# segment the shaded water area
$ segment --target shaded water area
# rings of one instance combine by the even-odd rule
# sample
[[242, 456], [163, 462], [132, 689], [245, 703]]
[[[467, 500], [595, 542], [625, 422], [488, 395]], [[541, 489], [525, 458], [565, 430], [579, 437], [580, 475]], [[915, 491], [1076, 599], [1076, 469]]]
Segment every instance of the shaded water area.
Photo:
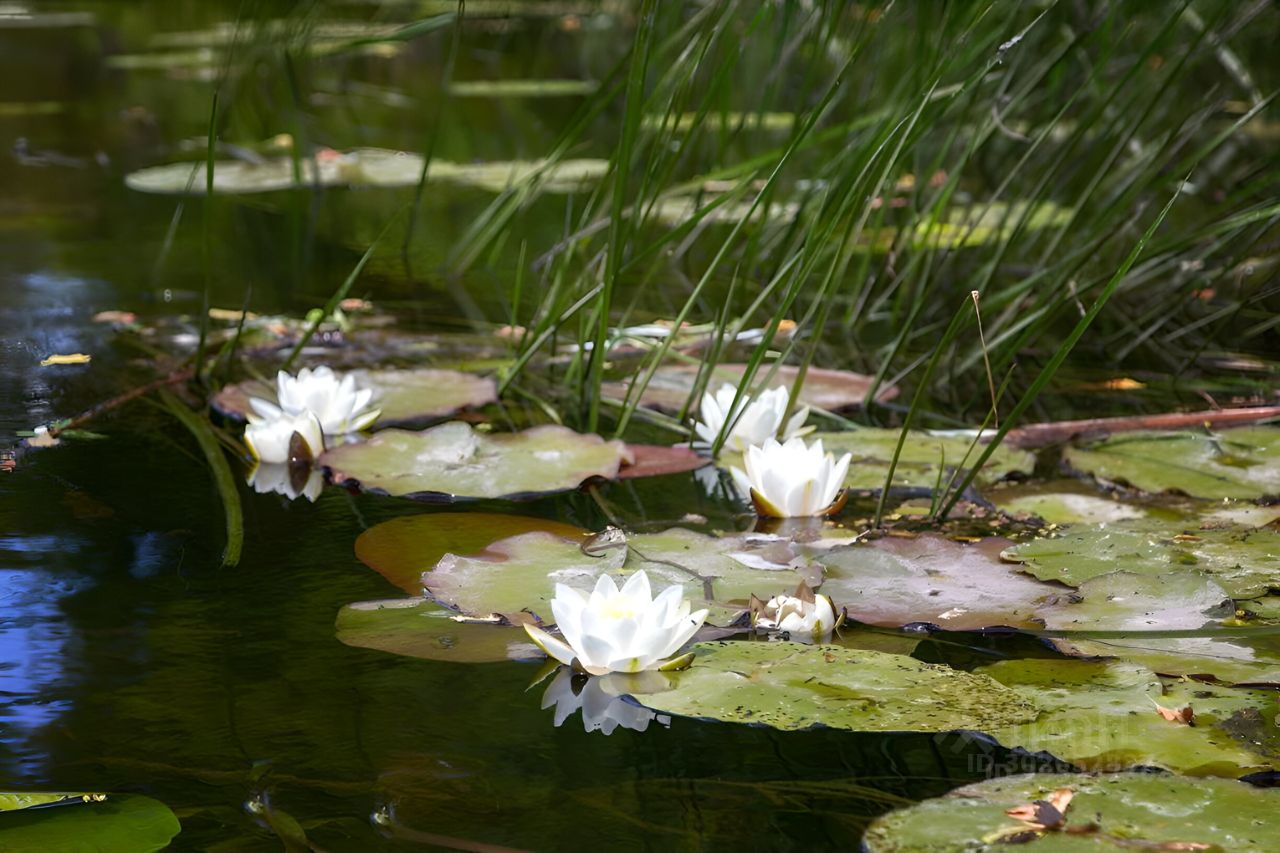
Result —
[[[215, 487], [197, 446], [164, 409], [144, 399], [85, 427], [101, 435], [26, 454], [0, 480], [0, 789], [135, 792], [163, 801], [183, 824], [172, 849], [299, 850], [294, 820], [317, 849], [786, 849], [855, 848], [868, 821], [893, 808], [1003, 773], [1066, 767], [1051, 757], [1014, 753], [975, 735], [789, 731], [676, 717], [641, 730], [586, 731], [578, 715], [556, 724], [535, 662], [463, 663], [423, 660], [345, 645], [335, 637], [334, 616], [346, 604], [402, 595], [352, 553], [357, 536], [382, 521], [437, 510], [414, 502], [328, 487], [314, 503], [242, 488], [245, 549], [237, 567], [219, 567], [225, 527]], [[123, 177], [143, 167], [203, 156], [217, 59], [176, 69], [120, 59], [147, 55], [157, 36], [233, 21], [238, 3], [58, 3], [58, 17], [0, 32], [0, 446], [10, 447], [31, 427], [65, 418], [155, 378], [153, 367], [93, 315], [108, 310], [134, 312], [143, 324], [218, 307], [297, 315], [322, 304], [414, 190], [284, 193], [213, 203], [130, 191]], [[434, 157], [456, 162], [540, 157], [551, 150], [578, 103], [573, 95], [535, 99], [454, 99], [433, 110], [448, 44], [444, 38], [324, 66], [298, 65], [310, 101], [300, 105], [282, 76], [256, 114], [237, 112], [223, 138], [262, 141], [282, 132], [341, 150], [366, 144], [417, 152], [435, 131]], [[400, 329], [458, 334], [507, 322], [520, 240], [541, 249], [562, 237], [575, 200], [550, 196], [516, 236], [458, 275], [435, 272], [494, 195], [473, 187], [431, 185], [424, 196], [407, 258], [394, 232], [351, 292], [396, 315]], [[603, 13], [530, 20], [511, 30], [480, 26], [468, 34], [453, 71], [457, 79], [602, 79], [631, 37], [630, 24]], [[538, 516], [597, 531], [619, 517], [644, 530], [685, 522], [703, 531], [748, 529], [751, 514], [723, 488], [707, 490], [705, 472], [611, 484], [600, 501], [585, 490], [521, 503], [480, 502], [466, 509]], [[1182, 382], [1152, 362], [1142, 391], [1106, 396], [1078, 392], [1089, 381], [1112, 378], [1106, 365], [1072, 368], [1038, 411], [1062, 417], [1192, 408], [1207, 394], [1274, 405], [1273, 333], [1241, 345], [1263, 368], [1243, 373], [1207, 366]], [[1033, 636], [1013, 633], [902, 633], [885, 628], [884, 643], [909, 642], [913, 658], [966, 670], [1008, 658], [1057, 658], [1060, 654]], [[684, 298], [637, 280], [638, 316], [672, 316]], [[92, 353], [90, 364], [40, 366], [54, 353]], [[611, 145], [586, 139], [573, 155], [608, 158]], [[825, 365], [852, 368], [836, 340]], [[880, 424], [900, 423], [901, 406], [873, 413]], [[864, 519], [875, 505], [865, 500], [848, 512]], [[336, 6], [347, 19], [367, 14], [363, 7]], [[651, 442], [663, 434], [642, 424], [635, 433]], [[708, 308], [730, 288], [716, 280]]]

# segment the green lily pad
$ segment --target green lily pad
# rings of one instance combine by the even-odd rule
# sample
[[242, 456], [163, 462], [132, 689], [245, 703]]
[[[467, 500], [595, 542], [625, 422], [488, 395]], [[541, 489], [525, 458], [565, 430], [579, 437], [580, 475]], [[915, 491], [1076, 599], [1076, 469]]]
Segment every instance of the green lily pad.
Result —
[[999, 560], [999, 550], [1007, 540], [993, 539], [966, 545], [937, 536], [922, 536], [915, 539], [886, 538], [867, 543], [838, 548], [818, 557], [826, 569], [821, 592], [833, 599], [838, 607], [846, 607], [850, 618], [869, 624], [895, 627], [923, 621], [950, 630], [968, 631], [998, 626], [1037, 628], [1042, 627], [1034, 612], [1042, 602], [1061, 593], [1061, 588], [1025, 577]]
[[[358, 369], [349, 372], [355, 378], [357, 387], [374, 391], [370, 406], [382, 410], [375, 427], [409, 424], [449, 416], [461, 410], [485, 405], [497, 401], [496, 385], [492, 379], [458, 371], [421, 368], [404, 370], [385, 369], [377, 370]], [[225, 386], [213, 397], [212, 404], [222, 414], [242, 421], [250, 411], [249, 398], [256, 397], [276, 402], [275, 385], [257, 380], [246, 381]]]
[[86, 802], [95, 800], [105, 795], [79, 792], [75, 793], [55, 792], [2, 792], [0, 796], [0, 812], [14, 811], [39, 806], [44, 806], [59, 803], [72, 803], [82, 801]]
[[[807, 372], [799, 397], [799, 404], [827, 410], [838, 410], [861, 405], [873, 382], [871, 377], [847, 371], [811, 367]], [[672, 413], [679, 411], [687, 400], [694, 386], [698, 372], [697, 365], [677, 364], [663, 366], [656, 371], [640, 397], [641, 405]], [[752, 388], [754, 392], [781, 387], [791, 388], [797, 376], [797, 367], [780, 365], [766, 385], [761, 382], [773, 368], [766, 365], [759, 368]], [[737, 386], [747, 368], [746, 364], [724, 363], [715, 367], [708, 387], [714, 389], [724, 382]], [[631, 378], [620, 382], [605, 383], [602, 394], [620, 400], [625, 399]], [[881, 402], [894, 398], [898, 390], [891, 386], [883, 386], [876, 397]], [[696, 402], [692, 411], [696, 415]]]
[[505, 625], [461, 622], [454, 619], [457, 613], [421, 598], [363, 602], [345, 606], [339, 612], [336, 622], [336, 638], [346, 645], [373, 649], [390, 653], [431, 660], [464, 663], [480, 663], [543, 658], [543, 653], [530, 641], [522, 628]]
[[450, 422], [419, 432], [396, 429], [381, 430], [365, 442], [337, 446], [320, 455], [318, 463], [330, 470], [335, 482], [385, 494], [439, 502], [488, 498], [518, 499], [574, 489], [592, 477], [613, 479], [629, 456], [625, 444], [579, 433], [557, 425], [544, 425], [517, 433], [484, 434], [461, 422]]
[[861, 842], [869, 853], [943, 853], [954, 851], [1000, 849], [993, 844], [998, 836], [1026, 831], [1027, 824], [1009, 817], [1005, 811], [1043, 799], [1059, 788], [1075, 792], [1066, 814], [1068, 828], [1098, 822], [1097, 832], [1082, 834], [1050, 832], [1033, 841], [1031, 848], [1040, 853], [1129, 849], [1166, 850], [1228, 850], [1241, 853], [1263, 853], [1280, 848], [1280, 827], [1273, 814], [1280, 805], [1280, 790], [1258, 788], [1229, 779], [1192, 779], [1145, 773], [1118, 774], [1030, 774], [994, 779], [957, 789], [944, 796], [884, 815], [871, 823]]
[[507, 537], [534, 531], [542, 531], [578, 544], [590, 535], [588, 531], [567, 524], [529, 516], [471, 512], [467, 513], [439, 512], [396, 518], [367, 529], [355, 541], [355, 556], [401, 589], [413, 595], [422, 593], [422, 574], [432, 568], [445, 554], [480, 555], [486, 552], [490, 544]]
[[[1047, 659], [1005, 660], [977, 670], [1015, 691], [1044, 710], [1039, 719], [1011, 727], [985, 730], [1005, 747], [1047, 752], [1084, 770], [1110, 772], [1142, 766], [1155, 766], [1192, 775], [1237, 775], [1271, 766], [1272, 760], [1233, 738], [1222, 726], [1252, 718], [1275, 718], [1276, 700], [1268, 692], [1206, 685], [1175, 686], [1167, 693], [1159, 677], [1145, 666], [1127, 662]], [[1157, 705], [1174, 710], [1190, 705], [1195, 712], [1195, 727], [1166, 720], [1157, 712]]]
[[795, 114], [790, 112], [742, 112], [734, 111], [714, 112], [703, 114], [688, 112], [673, 116], [654, 114], [643, 116], [641, 120], [642, 127], [649, 129], [664, 129], [687, 133], [696, 126], [716, 132], [744, 130], [749, 131], [757, 130], [777, 132], [789, 131], [795, 124]]
[[548, 619], [556, 582], [589, 592], [601, 574], [628, 575], [643, 568], [657, 589], [681, 583], [694, 608], [709, 607], [709, 622], [723, 626], [745, 610], [752, 594], [767, 598], [777, 593], [793, 591], [801, 581], [818, 586], [821, 568], [795, 555], [786, 541], [748, 535], [718, 538], [682, 529], [657, 533], [628, 536], [625, 546], [595, 549], [542, 531], [523, 534], [492, 543], [483, 555], [471, 557], [446, 554], [433, 569], [422, 576], [422, 584], [437, 601], [471, 615], [515, 614], [525, 610]]
[[1075, 587], [1096, 576], [1120, 570], [1142, 574], [1181, 572], [1204, 575], [1219, 583], [1233, 598], [1255, 598], [1280, 585], [1280, 531], [1269, 528], [1246, 528], [1238, 527], [1206, 529], [1153, 520], [1143, 520], [1068, 528], [1062, 535], [1022, 543], [1003, 552], [1006, 559], [1023, 564], [1023, 570], [1041, 579], [1055, 580]]
[[[1048, 630], [1081, 632], [1079, 636], [1057, 639], [1054, 645], [1067, 654], [1086, 656], [1113, 656], [1139, 663], [1161, 674], [1209, 676], [1233, 683], [1280, 684], [1280, 634], [1242, 637], [1231, 637], [1222, 620], [1232, 616], [1235, 608], [1223, 588], [1211, 580], [1192, 574], [1142, 575], [1129, 572], [1112, 572], [1082, 583], [1075, 596], [1066, 596], [1037, 611]], [[1186, 637], [1151, 636], [1159, 631], [1203, 631], [1198, 635]], [[1091, 631], [1127, 632], [1121, 636], [1089, 637]]]
[[0, 821], [0, 849], [19, 851], [92, 850], [107, 853], [142, 853], [164, 849], [182, 829], [173, 812], [161, 802], [144, 796], [111, 794], [101, 801], [81, 802], [42, 808], [28, 808], [4, 814]]
[[1280, 427], [1258, 426], [1223, 430], [1210, 435], [1191, 433], [1140, 433], [1118, 436], [1081, 448], [1069, 448], [1065, 454], [1066, 461], [1073, 467], [1105, 481], [1124, 484], [1149, 492], [1176, 491], [1203, 498], [1216, 499], [1228, 498], [1255, 499], [1280, 493]]
[[[214, 164], [214, 194], [237, 195], [319, 187], [417, 187], [424, 162], [419, 154], [378, 148], [358, 148], [347, 152], [329, 151], [299, 160], [296, 180], [293, 157], [272, 157], [251, 162], [243, 160], [219, 161]], [[456, 163], [433, 159], [428, 169], [427, 180], [457, 183], [500, 192], [511, 186], [534, 181], [541, 192], [572, 193], [591, 188], [608, 170], [608, 161], [595, 159], [550, 161], [507, 161], [486, 163]], [[206, 190], [205, 162], [180, 162], [141, 169], [126, 176], [125, 183], [131, 189], [144, 193], [202, 195]]]
[[956, 730], [990, 730], [1034, 721], [1039, 712], [1035, 704], [988, 677], [922, 662], [906, 656], [834, 646], [776, 642], [731, 641], [693, 645], [696, 656], [691, 669], [671, 676], [672, 690], [636, 696], [637, 701], [660, 713], [793, 730], [827, 727], [867, 732], [940, 732]]

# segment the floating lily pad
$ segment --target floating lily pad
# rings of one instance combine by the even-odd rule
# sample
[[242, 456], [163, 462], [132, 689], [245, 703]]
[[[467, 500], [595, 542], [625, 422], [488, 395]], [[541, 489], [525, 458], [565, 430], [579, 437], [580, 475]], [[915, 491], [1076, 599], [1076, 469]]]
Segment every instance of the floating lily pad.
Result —
[[1233, 598], [1254, 598], [1280, 586], [1280, 531], [1269, 528], [1228, 528], [1206, 529], [1150, 520], [1068, 528], [1061, 536], [1025, 542], [1003, 552], [1006, 559], [1023, 564], [1023, 570], [1037, 577], [1076, 586], [1099, 575], [1120, 570], [1142, 574], [1184, 572], [1202, 574], [1215, 580]]
[[627, 444], [628, 449], [632, 457], [631, 461], [619, 470], [619, 479], [634, 479], [693, 471], [711, 464], [711, 459], [695, 452], [687, 447], [670, 447], [655, 445]]
[[487, 498], [519, 499], [573, 489], [592, 477], [615, 478], [621, 465], [629, 458], [626, 446], [620, 441], [606, 441], [598, 436], [581, 434], [560, 426], [544, 425], [517, 433], [483, 434], [465, 423], [451, 422], [419, 432], [394, 429], [382, 430], [365, 442], [338, 446], [320, 455], [318, 463], [330, 470], [335, 482], [387, 494], [437, 502]]
[[421, 598], [363, 602], [347, 605], [340, 610], [336, 622], [337, 639], [347, 645], [374, 649], [390, 653], [431, 660], [465, 663], [479, 663], [542, 658], [544, 654], [530, 642], [523, 628], [502, 625], [461, 622], [454, 619], [458, 614]]
[[643, 127], [651, 129], [665, 129], [687, 132], [696, 126], [715, 132], [743, 130], [757, 130], [783, 132], [790, 130], [795, 124], [795, 114], [790, 112], [739, 112], [735, 111], [719, 112], [714, 111], [703, 114], [688, 112], [673, 116], [654, 114], [643, 116], [641, 122]]
[[[421, 368], [402, 370], [387, 369], [350, 371], [358, 387], [373, 390], [373, 396], [370, 406], [382, 410], [375, 427], [407, 424], [448, 416], [461, 410], [485, 405], [497, 400], [496, 385], [492, 379], [458, 371]], [[222, 414], [241, 420], [251, 411], [249, 399], [256, 397], [276, 402], [275, 385], [257, 380], [248, 381], [226, 386], [214, 396], [212, 403]]]
[[832, 646], [776, 642], [729, 641], [694, 645], [696, 656], [692, 668], [671, 676], [673, 690], [634, 697], [655, 711], [690, 717], [798, 730], [826, 727], [868, 732], [939, 732], [955, 730], [990, 730], [1034, 721], [1038, 713], [1036, 705], [990, 678], [916, 660], [906, 656]]
[[46, 792], [0, 792], [0, 812], [14, 811], [33, 807], [64, 803], [87, 802], [96, 800], [105, 796], [101, 794], [84, 793]]
[[[252, 161], [221, 161], [214, 163], [214, 194], [235, 195], [321, 187], [416, 187], [421, 177], [423, 159], [415, 153], [376, 148], [358, 148], [347, 152], [329, 151], [299, 160], [297, 181], [292, 157], [275, 157]], [[607, 160], [584, 159], [556, 161], [512, 161], [485, 163], [455, 163], [433, 159], [428, 170], [427, 181], [449, 181], [497, 192], [535, 179], [540, 192], [569, 193], [591, 188], [608, 170]], [[204, 162], [181, 162], [142, 169], [126, 176], [125, 183], [132, 190], [149, 193], [203, 195], [206, 187]]]
[[[828, 410], [838, 410], [861, 405], [873, 382], [871, 377], [851, 372], [810, 367], [798, 398], [801, 404]], [[693, 388], [699, 369], [693, 365], [663, 365], [653, 376], [639, 399], [642, 405], [668, 412], [676, 412], [685, 404]], [[759, 384], [772, 369], [764, 365], [756, 374], [755, 391], [783, 387], [790, 389], [797, 377], [797, 367], [780, 365], [766, 386]], [[742, 379], [747, 364], [717, 364], [708, 386], [713, 389], [723, 383], [736, 384]], [[626, 396], [630, 380], [606, 383], [602, 393], [621, 400]], [[895, 397], [898, 389], [886, 385], [878, 391], [877, 400], [884, 401]]]
[[863, 837], [863, 847], [871, 853], [950, 853], [954, 850], [992, 850], [995, 837], [1027, 830], [1027, 824], [1009, 817], [1005, 811], [1043, 799], [1059, 788], [1075, 793], [1066, 813], [1068, 827], [1098, 823], [1098, 831], [1084, 834], [1050, 832], [1032, 842], [1031, 849], [1048, 852], [1129, 849], [1166, 850], [1222, 850], [1257, 853], [1280, 849], [1280, 824], [1273, 819], [1280, 802], [1280, 791], [1257, 788], [1238, 781], [1223, 779], [1193, 779], [1143, 773], [1097, 775], [1055, 774], [1009, 776], [963, 787], [944, 796], [884, 815], [872, 823]]
[[572, 542], [580, 542], [590, 535], [588, 531], [566, 524], [535, 517], [473, 512], [464, 513], [439, 512], [396, 518], [377, 525], [363, 532], [355, 541], [355, 556], [398, 587], [413, 595], [422, 593], [422, 574], [434, 567], [445, 554], [502, 556], [487, 550], [489, 545], [507, 537], [534, 531], [545, 532]]
[[0, 849], [19, 851], [92, 850], [125, 853], [143, 853], [165, 849], [182, 828], [173, 812], [161, 802], [144, 796], [111, 794], [102, 799], [43, 808], [27, 808], [6, 813], [0, 821]]
[[1226, 498], [1255, 499], [1280, 493], [1280, 427], [1258, 426], [1230, 429], [1211, 434], [1181, 433], [1140, 433], [1117, 436], [1083, 448], [1069, 448], [1065, 454], [1066, 461], [1076, 469], [1087, 472], [1104, 481], [1120, 483], [1150, 492], [1175, 491], [1203, 498], [1217, 499]]
[[1062, 588], [1024, 577], [999, 560], [999, 549], [1006, 540], [994, 539], [972, 544], [956, 543], [939, 536], [924, 536], [914, 539], [884, 538], [871, 543], [838, 548], [818, 557], [826, 569], [821, 592], [833, 599], [838, 607], [846, 607], [850, 618], [869, 624], [895, 627], [924, 621], [949, 630], [969, 631], [998, 626], [1037, 628], [1042, 626], [1034, 614], [1038, 606], [1064, 592]]
[[[1194, 574], [1141, 575], [1129, 572], [1112, 572], [1082, 583], [1074, 596], [1062, 598], [1037, 612], [1048, 630], [1081, 632], [1080, 636], [1055, 640], [1055, 646], [1069, 654], [1088, 656], [1113, 656], [1142, 664], [1161, 674], [1210, 676], [1232, 683], [1280, 683], [1280, 633], [1233, 638], [1222, 620], [1232, 616], [1235, 608], [1224, 589], [1213, 581]], [[1183, 637], [1151, 636], [1159, 631], [1203, 631], [1202, 635]], [[1091, 631], [1127, 632], [1119, 636], [1089, 637]]]
[[615, 547], [591, 547], [544, 532], [526, 533], [491, 544], [485, 554], [472, 558], [448, 553], [433, 569], [422, 576], [422, 584], [437, 601], [472, 615], [513, 614], [527, 610], [548, 621], [556, 582], [589, 592], [603, 572], [623, 576], [644, 569], [657, 589], [681, 583], [694, 608], [709, 607], [711, 623], [723, 625], [745, 610], [753, 593], [765, 597], [794, 589], [802, 581], [818, 586], [821, 568], [795, 556], [787, 541], [749, 535], [717, 538], [683, 529], [673, 529], [660, 533], [632, 535]]
[[[1272, 760], [1233, 738], [1223, 727], [1265, 715], [1270, 721], [1276, 713], [1274, 696], [1262, 691], [1200, 685], [1173, 689], [1168, 694], [1158, 676], [1145, 666], [1126, 662], [1047, 659], [1006, 660], [977, 670], [1014, 690], [1044, 710], [1037, 720], [1012, 727], [985, 730], [1005, 747], [1047, 752], [1084, 770], [1112, 772], [1142, 766], [1155, 766], [1187, 774], [1236, 776], [1271, 765]], [[1195, 726], [1187, 726], [1162, 718], [1156, 705], [1176, 710], [1190, 704], [1195, 712]]]

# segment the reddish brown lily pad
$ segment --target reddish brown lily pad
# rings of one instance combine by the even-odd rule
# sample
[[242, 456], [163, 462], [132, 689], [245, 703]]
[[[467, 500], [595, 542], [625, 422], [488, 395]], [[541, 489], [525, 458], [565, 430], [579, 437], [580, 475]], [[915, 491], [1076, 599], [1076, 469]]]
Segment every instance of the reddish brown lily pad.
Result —
[[[862, 405], [874, 381], [872, 377], [848, 371], [809, 367], [798, 399], [801, 404], [827, 410], [841, 410]], [[686, 403], [699, 371], [698, 365], [676, 364], [663, 366], [656, 371], [641, 396], [641, 405], [668, 412], [676, 412]], [[716, 366], [707, 387], [714, 388], [723, 383], [738, 384], [748, 365], [737, 363], [727, 363]], [[796, 379], [798, 367], [780, 366], [764, 388], [791, 387]], [[619, 399], [625, 398], [631, 379], [606, 384], [602, 392], [607, 396]], [[876, 399], [882, 402], [896, 397], [897, 387], [884, 385], [878, 390]], [[762, 380], [770, 373], [771, 367], [761, 366], [757, 371], [752, 388], [760, 389]]]
[[711, 463], [711, 459], [696, 453], [687, 447], [670, 447], [655, 445], [629, 444], [628, 449], [631, 453], [634, 461], [625, 465], [619, 470], [618, 479], [633, 479], [690, 472]]

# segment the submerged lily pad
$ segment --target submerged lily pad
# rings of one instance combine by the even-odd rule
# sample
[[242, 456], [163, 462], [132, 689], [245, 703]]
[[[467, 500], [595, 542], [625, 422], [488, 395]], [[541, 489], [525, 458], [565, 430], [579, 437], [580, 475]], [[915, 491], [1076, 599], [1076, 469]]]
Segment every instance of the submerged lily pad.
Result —
[[182, 828], [173, 812], [161, 802], [144, 796], [129, 794], [111, 794], [103, 798], [42, 808], [27, 808], [6, 813], [0, 821], [0, 849], [19, 851], [91, 850], [145, 853], [165, 849]]
[[[354, 377], [358, 388], [366, 388], [374, 391], [370, 407], [380, 409], [381, 413], [374, 427], [400, 425], [449, 416], [461, 410], [485, 405], [497, 400], [496, 385], [492, 379], [458, 371], [421, 368], [404, 370], [386, 369], [354, 370], [347, 374]], [[276, 395], [274, 385], [257, 380], [246, 381], [226, 386], [214, 396], [212, 403], [222, 414], [241, 420], [251, 411], [249, 400], [255, 396], [275, 403]]]
[[723, 625], [745, 610], [752, 594], [764, 597], [794, 589], [802, 581], [817, 587], [821, 569], [794, 555], [787, 542], [749, 535], [717, 538], [683, 529], [674, 529], [659, 533], [633, 535], [613, 547], [597, 547], [541, 532], [526, 533], [493, 543], [482, 556], [470, 557], [449, 554], [422, 576], [422, 584], [437, 601], [472, 615], [511, 614], [527, 611], [550, 621], [550, 603], [556, 582], [589, 592], [601, 574], [627, 575], [643, 568], [658, 590], [670, 584], [682, 584], [695, 609], [705, 606], [711, 609], [710, 622]]
[[456, 620], [457, 613], [421, 598], [363, 602], [347, 605], [340, 610], [336, 622], [336, 638], [347, 645], [374, 649], [390, 653], [431, 660], [465, 663], [479, 663], [542, 658], [544, 654], [529, 641], [524, 629], [504, 624], [483, 624]]
[[1280, 427], [1258, 426], [1223, 430], [1212, 434], [1182, 433], [1140, 433], [1117, 436], [1087, 447], [1066, 449], [1065, 458], [1069, 464], [1102, 480], [1124, 484], [1150, 492], [1175, 491], [1210, 499], [1232, 498], [1251, 499], [1280, 494]]
[[422, 574], [432, 568], [445, 554], [501, 556], [487, 551], [490, 545], [502, 539], [527, 532], [540, 531], [574, 542], [580, 542], [590, 535], [588, 531], [564, 523], [528, 516], [471, 512], [463, 513], [437, 512], [392, 519], [364, 531], [355, 541], [355, 556], [398, 587], [415, 596], [422, 592]]
[[1076, 481], [1020, 486], [1001, 490], [988, 495], [991, 501], [1007, 513], [1025, 513], [1037, 516], [1052, 525], [1110, 523], [1146, 517], [1147, 513], [1142, 507], [1129, 504], [1085, 490], [1084, 486]]
[[[423, 159], [415, 153], [376, 148], [360, 148], [345, 152], [326, 150], [313, 157], [299, 158], [295, 179], [295, 162], [290, 156], [254, 160], [217, 161], [214, 165], [214, 194], [235, 195], [321, 187], [416, 187], [421, 179]], [[431, 160], [426, 180], [458, 183], [499, 192], [514, 185], [535, 181], [540, 192], [571, 193], [591, 188], [608, 170], [608, 161], [593, 159], [549, 161], [545, 160], [465, 163]], [[144, 193], [203, 195], [206, 189], [206, 168], [204, 162], [181, 162], [142, 169], [125, 176], [126, 187]]]
[[451, 422], [419, 432], [396, 429], [383, 430], [364, 442], [335, 447], [320, 455], [318, 463], [330, 470], [335, 482], [387, 494], [441, 502], [485, 498], [517, 499], [573, 489], [592, 477], [614, 478], [629, 455], [624, 443], [578, 433], [557, 425], [544, 425], [517, 433], [484, 434], [461, 422]]
[[[827, 410], [838, 410], [862, 405], [873, 381], [872, 377], [847, 371], [810, 367], [798, 397], [800, 404]], [[698, 368], [694, 364], [663, 365], [656, 371], [640, 397], [640, 404], [668, 412], [676, 412], [685, 404], [697, 378]], [[784, 387], [790, 389], [797, 377], [797, 367], [780, 365], [766, 386], [761, 384], [772, 368], [763, 365], [757, 372], [753, 391]], [[707, 387], [714, 389], [723, 383], [737, 385], [747, 368], [746, 364], [724, 363], [716, 366]], [[620, 399], [625, 398], [631, 379], [619, 382], [606, 383], [603, 390], [604, 395]], [[876, 398], [883, 402], [896, 396], [897, 388], [883, 385]]]
[[995, 539], [973, 544], [956, 543], [939, 536], [924, 536], [914, 539], [885, 538], [871, 543], [838, 548], [818, 557], [826, 569], [821, 591], [847, 610], [850, 618], [869, 624], [895, 627], [924, 621], [949, 630], [969, 631], [998, 626], [1025, 628], [1042, 627], [1034, 612], [1041, 603], [1062, 593], [1063, 589], [1021, 575], [999, 560], [999, 549], [1006, 540]]
[[1003, 552], [1006, 559], [1023, 564], [1023, 570], [1039, 578], [1077, 586], [1093, 577], [1120, 570], [1142, 574], [1185, 572], [1206, 575], [1221, 585], [1232, 598], [1252, 598], [1266, 594], [1272, 588], [1280, 587], [1280, 531], [1269, 528], [1223, 528], [1203, 529], [1150, 520], [1068, 528], [1062, 535], [1022, 543]]
[[[1006, 660], [977, 670], [1023, 695], [1044, 710], [1039, 719], [1016, 726], [985, 731], [1006, 747], [1050, 754], [1085, 770], [1109, 772], [1147, 765], [1195, 775], [1237, 775], [1270, 766], [1275, 756], [1265, 756], [1230, 736], [1230, 726], [1254, 717], [1275, 718], [1275, 699], [1269, 692], [1203, 685], [1166, 690], [1159, 677], [1145, 666], [1128, 662], [1047, 659]], [[1157, 705], [1177, 710], [1190, 704], [1195, 712], [1195, 726], [1186, 726], [1166, 719], [1157, 712]]]
[[987, 730], [1031, 722], [1038, 716], [1036, 705], [988, 677], [921, 662], [907, 656], [833, 646], [775, 642], [734, 641], [696, 644], [694, 666], [671, 676], [672, 690], [636, 696], [637, 701], [660, 713], [794, 730], [826, 727], [868, 732], [939, 732], [955, 730]]
[[958, 850], [991, 850], [996, 837], [1027, 831], [1027, 824], [1009, 817], [1005, 811], [1044, 799], [1057, 789], [1068, 789], [1075, 794], [1066, 812], [1068, 827], [1098, 823], [1097, 831], [1078, 834], [1047, 832], [1030, 846], [1037, 851], [1076, 851], [1121, 849], [1176, 850], [1223, 850], [1257, 853], [1280, 849], [1280, 824], [1272, 818], [1280, 803], [1280, 791], [1257, 788], [1238, 781], [1223, 779], [1190, 779], [1145, 773], [1120, 774], [1034, 774], [1005, 777], [962, 787], [944, 796], [889, 813], [873, 821], [862, 839], [868, 853], [947, 853]]

